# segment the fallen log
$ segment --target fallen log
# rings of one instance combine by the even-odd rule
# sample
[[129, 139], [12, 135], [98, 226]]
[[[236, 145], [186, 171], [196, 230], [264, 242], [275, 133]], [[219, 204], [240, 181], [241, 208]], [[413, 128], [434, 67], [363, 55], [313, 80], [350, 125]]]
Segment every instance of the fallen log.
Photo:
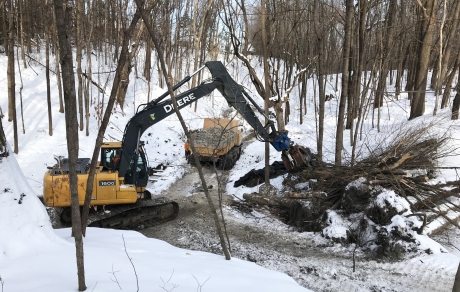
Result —
[[302, 193], [294, 192], [290, 192], [286, 194], [287, 199], [288, 198], [297, 199], [308, 199], [317, 198], [321, 198], [325, 197], [325, 193], [323, 192], [316, 192]]
[[261, 194], [255, 193], [251, 193], [249, 194], [243, 194], [243, 198], [248, 201], [254, 203], [264, 205], [272, 206], [276, 206], [291, 207], [291, 205], [297, 200], [295, 199], [282, 197], [274, 196], [269, 196]]

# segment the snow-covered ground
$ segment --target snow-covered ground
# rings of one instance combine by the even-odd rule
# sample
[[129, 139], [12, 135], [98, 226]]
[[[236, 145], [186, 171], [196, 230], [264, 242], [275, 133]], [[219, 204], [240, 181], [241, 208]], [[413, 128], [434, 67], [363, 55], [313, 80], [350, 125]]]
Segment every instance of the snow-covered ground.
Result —
[[[21, 69], [23, 82], [22, 101], [25, 135], [19, 120], [19, 154], [4, 158], [0, 164], [0, 275], [4, 291], [75, 291], [77, 286], [74, 244], [69, 229], [52, 230], [46, 211], [36, 196], [42, 195], [42, 179], [47, 165], [54, 164], [53, 155], [67, 155], [65, 135], [64, 115], [59, 113], [56, 80], [51, 79], [54, 136], [49, 136], [46, 99], [45, 71], [43, 67], [31, 64], [33, 68]], [[85, 243], [86, 282], [89, 289], [96, 291], [116, 291], [120, 289], [134, 291], [139, 282], [140, 291], [170, 289], [178, 285], [174, 291], [190, 291], [202, 287], [202, 291], [307, 291], [286, 275], [267, 270], [252, 263], [235, 259], [226, 262], [221, 256], [176, 248], [158, 240], [146, 238], [137, 232], [93, 229], [89, 228]], [[151, 167], [161, 164], [168, 165], [162, 180], [147, 186], [153, 195], [160, 195], [185, 174], [186, 164], [183, 151], [184, 138], [177, 117], [171, 116], [148, 130], [143, 136]], [[410, 110], [406, 94], [402, 94], [399, 100], [391, 100], [391, 93], [381, 111], [381, 131], [377, 132], [376, 119], [372, 123], [372, 114], [368, 115], [363, 127], [363, 138], [358, 148], [364, 156], [368, 147], [387, 139], [403, 125], [413, 126], [432, 121], [433, 95], [428, 92], [425, 116], [407, 123]], [[450, 247], [441, 247], [426, 236], [418, 238], [423, 245], [437, 246], [430, 255], [406, 261], [407, 266], [424, 269], [418, 262], [430, 263], [431, 273], [442, 271], [442, 281], [439, 285], [440, 291], [449, 291], [459, 262], [457, 253], [441, 253], [446, 249], [452, 251]], [[295, 89], [291, 95], [291, 120], [287, 127], [291, 139], [297, 143], [315, 150], [316, 144], [314, 97], [314, 83], [310, 82], [307, 113], [303, 125], [299, 124], [299, 109]], [[105, 137], [106, 141], [121, 140], [125, 125], [139, 104], [147, 101], [147, 83], [132, 77], [123, 113], [117, 106]], [[241, 198], [243, 193], [256, 192], [257, 188], [233, 187], [233, 182], [250, 170], [263, 167], [264, 144], [255, 140], [247, 145], [242, 156], [230, 173], [226, 190], [228, 194]], [[229, 110], [224, 99], [216, 93], [200, 100], [197, 113], [187, 107], [181, 111], [191, 129], [201, 127], [204, 117], [216, 117]], [[91, 157], [97, 132], [97, 121], [94, 108], [108, 98], [93, 88], [89, 136], [80, 131], [80, 157]], [[337, 100], [330, 100], [326, 106], [325, 158], [332, 162], [336, 124]], [[449, 111], [441, 110], [435, 118], [439, 132], [450, 131], [452, 148], [460, 146], [460, 125], [448, 119]], [[240, 65], [227, 66], [234, 79], [251, 89], [246, 70]], [[0, 90], [7, 93], [6, 68], [6, 58], [0, 55]], [[444, 170], [439, 172], [437, 181], [451, 181], [459, 179], [455, 170]], [[460, 156], [454, 155], [441, 162], [441, 166], [460, 166]], [[3, 123], [9, 144], [13, 143], [13, 126], [4, 118]], [[324, 272], [335, 277], [341, 269], [341, 263], [337, 263], [337, 267], [328, 266]], [[386, 278], [380, 275], [377, 279], [373, 279], [371, 270], [364, 276], [384, 286]], [[8, 116], [6, 93], [0, 101], [4, 116]], [[154, 85], [150, 96], [158, 96], [165, 91]], [[331, 82], [327, 88], [327, 94], [340, 95]], [[351, 153], [348, 131], [345, 136], [345, 153]], [[402, 268], [388, 273], [398, 273], [412, 277], [411, 273]], [[94, 61], [93, 72], [107, 71]], [[280, 154], [272, 150], [271, 161], [280, 160]], [[247, 123], [240, 121], [245, 134], [251, 133]], [[281, 189], [281, 178], [271, 180], [272, 184]], [[455, 232], [450, 238], [450, 243], [460, 242]], [[113, 77], [101, 75], [100, 84]], [[17, 91], [21, 81], [17, 73], [16, 77]], [[18, 100], [18, 117], [21, 108]], [[262, 100], [253, 94], [257, 102]]]

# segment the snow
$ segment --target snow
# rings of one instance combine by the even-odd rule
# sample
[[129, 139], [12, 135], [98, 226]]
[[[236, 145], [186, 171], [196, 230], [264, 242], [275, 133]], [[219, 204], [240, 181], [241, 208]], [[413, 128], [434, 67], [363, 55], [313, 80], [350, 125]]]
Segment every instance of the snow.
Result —
[[375, 201], [375, 203], [378, 207], [382, 208], [386, 208], [388, 204], [395, 208], [398, 213], [403, 212], [410, 209], [410, 206], [408, 202], [391, 190], [384, 190], [383, 192], [378, 195]]
[[[55, 77], [51, 79], [53, 118], [53, 136], [49, 136], [46, 103], [46, 88], [44, 67], [32, 65], [21, 69], [24, 82], [23, 101], [25, 134], [19, 133], [19, 155], [9, 150], [10, 156], [0, 161], [0, 277], [3, 282], [3, 291], [77, 291], [77, 286], [74, 242], [69, 229], [52, 230], [47, 212], [38, 197], [42, 195], [42, 179], [47, 165], [54, 164], [53, 155], [67, 155], [65, 135], [64, 115], [58, 112], [57, 87]], [[263, 268], [253, 263], [234, 258], [226, 262], [223, 256], [177, 248], [159, 240], [144, 237], [139, 232], [89, 228], [84, 242], [85, 254], [86, 283], [89, 291], [135, 291], [138, 283], [140, 291], [159, 291], [164, 290], [193, 291], [202, 286], [202, 291], [308, 291], [285, 274]], [[171, 116], [148, 130], [143, 136], [150, 165], [168, 165], [160, 180], [147, 186], [152, 195], [160, 195], [184, 175], [186, 162], [183, 151], [184, 135], [176, 116]], [[424, 235], [414, 234], [421, 250], [430, 250], [432, 254], [420, 254], [411, 259], [406, 259], [398, 266], [390, 266], [387, 274], [372, 275], [372, 270], [360, 272], [360, 276], [378, 287], [386, 287], [392, 274], [402, 274], [418, 285], [413, 271], [430, 267], [426, 272], [434, 275], [442, 270], [442, 280], [437, 291], [449, 291], [459, 262], [459, 255]], [[398, 100], [387, 99], [381, 111], [380, 132], [369, 115], [363, 124], [363, 139], [359, 142], [357, 153], [364, 157], [372, 145], [391, 143], [393, 137], [401, 133], [400, 128], [407, 123], [410, 110], [407, 95], [403, 93]], [[233, 187], [233, 182], [252, 169], [264, 167], [264, 144], [254, 139], [247, 142], [241, 157], [230, 172], [226, 188], [227, 193], [241, 199], [244, 193], [256, 192], [258, 187]], [[316, 150], [315, 109], [311, 106], [315, 88], [309, 82], [308, 109], [303, 124], [299, 124], [296, 87], [290, 95], [292, 119], [287, 127], [291, 141]], [[105, 136], [105, 141], [121, 140], [124, 127], [139, 105], [147, 101], [147, 84], [132, 78], [123, 111], [117, 106]], [[212, 96], [200, 99], [197, 113], [188, 106], [181, 111], [190, 129], [202, 127], [203, 117], [217, 117], [228, 111], [231, 117], [236, 116], [216, 91]], [[438, 131], [456, 137], [460, 134], [460, 123], [448, 120], [449, 109], [441, 110], [436, 118], [432, 118], [433, 96], [428, 92], [425, 115], [410, 122], [414, 127], [419, 124], [436, 122]], [[324, 153], [326, 161], [333, 161], [338, 99], [332, 99], [326, 105]], [[97, 116], [92, 108], [88, 136], [80, 132], [80, 157], [91, 157], [97, 132]], [[324, 279], [340, 278], [345, 273], [343, 262], [316, 266]], [[379, 196], [378, 204], [391, 203], [398, 211], [408, 207], [406, 202], [393, 192], [388, 190]], [[331, 223], [327, 232], [334, 236], [346, 234], [346, 224], [339, 215], [330, 213]], [[452, 139], [449, 146], [453, 149], [452, 155], [442, 160], [439, 166], [460, 166], [458, 151], [460, 140]], [[232, 63], [228, 67], [232, 76], [247, 87], [251, 88], [243, 65]], [[458, 173], [453, 169], [440, 170], [434, 183], [458, 180]], [[250, 224], [265, 224], [267, 229], [289, 231], [287, 226], [276, 220], [264, 219]], [[6, 70], [6, 57], [0, 55], [0, 90], [7, 93]], [[416, 217], [404, 218], [398, 215], [387, 228], [404, 228], [409, 221], [416, 225]], [[12, 124], [3, 119], [7, 140], [13, 144]], [[351, 151], [349, 135], [344, 134], [344, 156], [347, 160]], [[94, 108], [101, 106], [103, 96], [93, 87]], [[283, 191], [282, 176], [270, 181], [279, 191]], [[350, 289], [361, 291], [354, 282], [343, 283], [343, 291]], [[154, 84], [150, 96], [158, 96], [165, 91]], [[0, 103], [3, 113], [7, 116], [7, 99], [5, 94]], [[280, 153], [270, 151], [270, 163], [280, 160]], [[252, 129], [237, 115], [246, 136]], [[93, 71], [110, 72], [93, 61]], [[338, 94], [331, 81], [325, 94]], [[450, 238], [451, 242], [460, 243], [458, 231]], [[387, 269], [386, 263], [370, 263], [381, 269]], [[101, 84], [114, 76], [100, 76]], [[325, 242], [321, 235], [315, 235], [314, 241]], [[299, 238], [311, 238], [311, 234], [302, 233]], [[151, 80], [158, 80], [156, 72]], [[34, 55], [39, 61], [44, 56]], [[19, 74], [15, 82], [20, 83]]]

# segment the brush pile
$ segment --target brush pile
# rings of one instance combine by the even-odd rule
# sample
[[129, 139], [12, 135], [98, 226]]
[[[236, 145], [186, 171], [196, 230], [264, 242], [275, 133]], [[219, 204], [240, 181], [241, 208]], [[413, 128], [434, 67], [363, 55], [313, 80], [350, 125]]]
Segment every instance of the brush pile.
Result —
[[457, 149], [447, 149], [449, 137], [427, 137], [425, 129], [409, 129], [404, 135], [397, 133], [398, 138], [369, 152], [366, 158], [346, 166], [337, 166], [320, 162], [314, 169], [305, 169], [299, 173], [287, 175], [284, 182], [285, 187], [281, 194], [270, 196], [263, 194], [245, 194], [244, 198], [250, 203], [267, 205], [278, 214], [282, 214], [288, 224], [295, 226], [299, 231], [316, 231], [336, 242], [351, 243], [376, 251], [381, 255], [392, 258], [400, 258], [405, 251], [416, 249], [418, 236], [424, 234], [433, 234], [449, 223], [459, 227], [457, 223], [460, 218], [460, 206], [458, 182], [439, 185], [429, 184], [429, 180], [435, 177], [438, 159], [454, 153]]

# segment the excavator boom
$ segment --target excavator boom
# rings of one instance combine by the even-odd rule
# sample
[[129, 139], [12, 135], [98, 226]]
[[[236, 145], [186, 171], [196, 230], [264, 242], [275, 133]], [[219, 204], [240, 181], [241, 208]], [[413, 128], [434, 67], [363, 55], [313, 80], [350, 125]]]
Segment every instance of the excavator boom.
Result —
[[[196, 87], [179, 94], [175, 97], [179, 110], [184, 107], [209, 94], [217, 89], [231, 106], [235, 108], [238, 112], [251, 126], [262, 141], [269, 142], [278, 151], [283, 151], [283, 159], [289, 170], [297, 161], [291, 158], [292, 146], [287, 135], [287, 131], [279, 131], [275, 128], [274, 123], [265, 115], [263, 111], [251, 97], [247, 93], [242, 86], [235, 82], [228, 73], [226, 69], [220, 61], [209, 61], [200, 70], [207, 67], [211, 73], [212, 77], [208, 82], [204, 82]], [[122, 144], [122, 153], [121, 160], [118, 171], [120, 177], [124, 177], [129, 167], [130, 162], [134, 159], [138, 149], [141, 136], [148, 128], [161, 121], [165, 118], [175, 113], [173, 107], [172, 100], [162, 100], [170, 94], [166, 93], [145, 105], [143, 109], [137, 112], [131, 119], [126, 126], [124, 133]], [[257, 117], [251, 107], [252, 105], [260, 114], [266, 118], [268, 124], [264, 126]], [[173, 87], [174, 90], [192, 78], [188, 76]]]

